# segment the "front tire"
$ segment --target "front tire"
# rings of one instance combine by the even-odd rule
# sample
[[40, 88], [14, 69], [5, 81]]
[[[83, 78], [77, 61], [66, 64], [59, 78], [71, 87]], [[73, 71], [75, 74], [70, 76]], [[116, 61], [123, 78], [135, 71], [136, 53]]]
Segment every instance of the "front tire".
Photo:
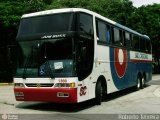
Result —
[[99, 80], [96, 86], [96, 87], [95, 96], [96, 94], [95, 101], [96, 106], [97, 105], [101, 105], [102, 97], [102, 91], [103, 91], [101, 82]]

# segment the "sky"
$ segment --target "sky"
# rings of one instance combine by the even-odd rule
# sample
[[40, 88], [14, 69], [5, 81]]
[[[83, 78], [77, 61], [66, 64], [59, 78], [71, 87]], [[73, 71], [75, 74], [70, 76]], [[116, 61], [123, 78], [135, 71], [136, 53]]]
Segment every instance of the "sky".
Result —
[[160, 0], [130, 0], [133, 2], [133, 6], [138, 7], [143, 6], [141, 5], [146, 5], [156, 3], [160, 4]]

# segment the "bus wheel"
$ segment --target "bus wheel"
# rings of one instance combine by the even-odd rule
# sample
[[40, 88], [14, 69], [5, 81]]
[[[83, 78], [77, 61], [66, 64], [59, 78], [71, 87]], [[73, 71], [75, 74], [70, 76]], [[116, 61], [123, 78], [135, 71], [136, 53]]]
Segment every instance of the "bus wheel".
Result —
[[97, 86], [96, 84], [96, 88], [95, 95], [96, 95], [95, 100], [95, 104], [97, 105], [101, 105], [102, 97], [102, 93], [103, 89], [102, 88], [101, 81], [98, 81]]
[[139, 90], [141, 87], [141, 79], [140, 75], [138, 75], [137, 80], [136, 90]]
[[141, 80], [141, 87], [139, 88], [143, 89], [145, 85], [145, 76], [143, 76]]

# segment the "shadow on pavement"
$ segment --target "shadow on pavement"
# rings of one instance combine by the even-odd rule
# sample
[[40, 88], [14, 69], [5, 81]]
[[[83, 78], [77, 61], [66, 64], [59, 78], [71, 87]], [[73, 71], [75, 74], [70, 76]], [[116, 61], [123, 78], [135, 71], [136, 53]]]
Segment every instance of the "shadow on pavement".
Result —
[[36, 102], [25, 102], [21, 103], [16, 106], [17, 108], [28, 109], [36, 110], [47, 111], [61, 112], [66, 113], [71, 113], [80, 111], [84, 109], [89, 109], [89, 108], [94, 106], [93, 101], [94, 100], [88, 100], [88, 101], [77, 104], [67, 103], [69, 104], [65, 103], [67, 104], [63, 103], [52, 103]]
[[[129, 88], [119, 91], [109, 94], [105, 96], [104, 95], [103, 101], [105, 102], [113, 100], [124, 96], [128, 94], [129, 94], [133, 93], [137, 91], [135, 88], [136, 87], [133, 87]], [[145, 89], [151, 85], [146, 84], [144, 88], [139, 90], [140, 91], [144, 89]]]

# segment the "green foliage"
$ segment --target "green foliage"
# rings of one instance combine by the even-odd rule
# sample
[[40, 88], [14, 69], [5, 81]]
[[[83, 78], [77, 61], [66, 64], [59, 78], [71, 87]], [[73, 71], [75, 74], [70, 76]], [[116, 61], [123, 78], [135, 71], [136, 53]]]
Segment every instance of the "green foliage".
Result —
[[77, 7], [81, 7], [86, 8], [87, 4], [88, 6], [89, 1], [83, 0], [54, 0], [51, 5], [48, 6], [48, 9], [59, 8], [66, 8]]
[[155, 40], [159, 38], [158, 35], [159, 35], [158, 32], [160, 33], [160, 14], [159, 16], [160, 10], [160, 4], [155, 4], [153, 5], [143, 6], [137, 9], [133, 12], [131, 17], [129, 18], [130, 24], [131, 27], [136, 30], [144, 34], [146, 34], [150, 36], [153, 40]]
[[31, 12], [35, 12], [37, 11], [44, 10], [46, 5], [45, 4], [42, 0], [13, 0], [15, 1], [11, 0], [5, 0], [1, 2], [0, 3], [0, 24], [5, 27], [6, 25], [6, 27], [13, 26], [17, 26], [19, 22], [22, 15], [23, 14]]
[[121, 0], [86, 0], [88, 1], [84, 0], [54, 0], [51, 5], [50, 5], [46, 8], [50, 9], [57, 8], [69, 8], [73, 7], [82, 8], [88, 9], [96, 12], [102, 15], [106, 16], [108, 14], [109, 17], [109, 14], [107, 13], [114, 11], [113, 9], [118, 7], [113, 7], [114, 5], [116, 6], [121, 4], [122, 3]]
[[143, 6], [134, 10], [134, 11], [129, 18], [129, 19], [127, 20], [131, 22], [128, 22], [130, 27], [136, 30], [137, 31], [147, 35], [151, 38], [152, 42], [152, 48], [154, 49], [152, 49], [154, 57], [155, 62], [158, 62], [158, 70], [160, 69], [160, 65], [159, 61], [160, 57], [160, 40], [159, 42], [160, 34], [160, 4], [152, 4], [154, 5]]
[[26, 8], [27, 6], [27, 11], [25, 11], [30, 13], [31, 12], [35, 12], [40, 11], [45, 9], [45, 2], [44, 4], [43, 0], [26, 0], [24, 1]]
[[11, 2], [5, 1], [7, 2], [0, 2], [0, 20], [1, 24], [3, 24], [5, 26], [13, 26], [17, 25], [18, 21], [19, 23], [20, 15], [22, 14], [21, 9], [23, 10], [23, 6], [20, 6], [22, 5], [18, 2]]
[[98, 13], [102, 15], [118, 22], [124, 25], [127, 25], [127, 20], [128, 18], [134, 10], [134, 6], [133, 8], [132, 3], [130, 0], [86, 0], [88, 1], [84, 0], [55, 0], [51, 3], [53, 4], [48, 5], [47, 9], [62, 8], [68, 8], [75, 7], [88, 9]]

